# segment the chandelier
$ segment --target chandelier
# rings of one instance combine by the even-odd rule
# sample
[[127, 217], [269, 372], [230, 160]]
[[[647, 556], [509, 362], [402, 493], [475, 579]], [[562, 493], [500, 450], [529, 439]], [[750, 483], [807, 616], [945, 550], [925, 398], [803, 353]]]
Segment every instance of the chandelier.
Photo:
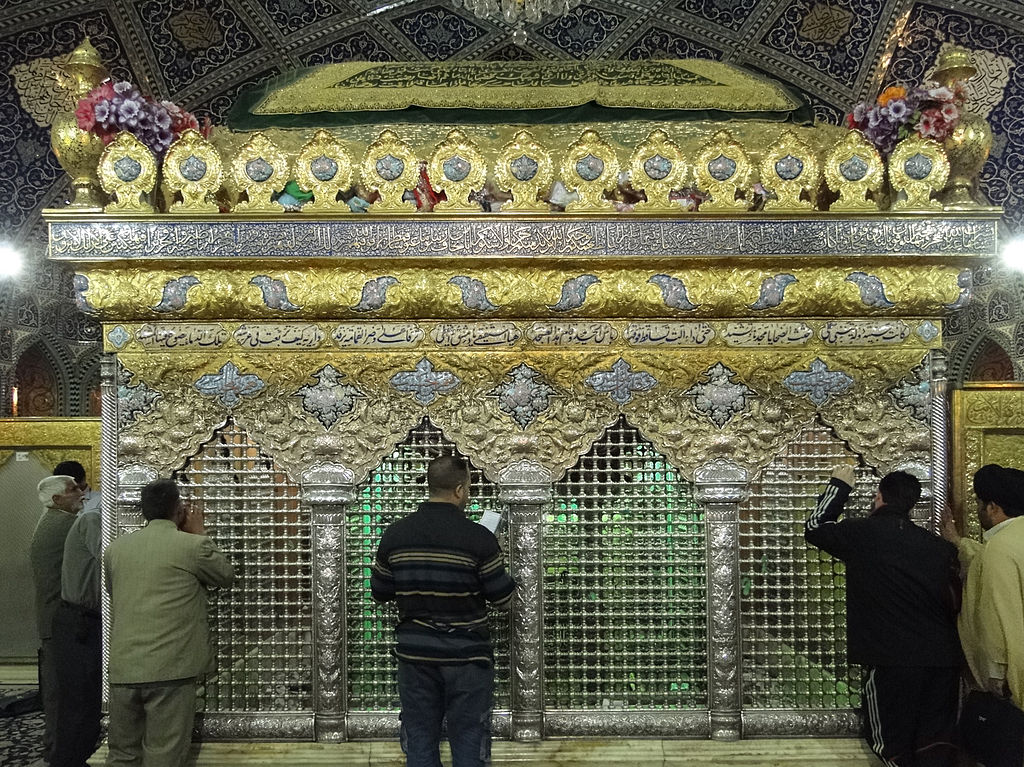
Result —
[[536, 23], [546, 16], [556, 16], [565, 15], [579, 4], [581, 0], [451, 0], [456, 7], [463, 6], [479, 18], [494, 22], [504, 21], [508, 25], [514, 28], [511, 40], [518, 45], [523, 45], [527, 38], [523, 23]]

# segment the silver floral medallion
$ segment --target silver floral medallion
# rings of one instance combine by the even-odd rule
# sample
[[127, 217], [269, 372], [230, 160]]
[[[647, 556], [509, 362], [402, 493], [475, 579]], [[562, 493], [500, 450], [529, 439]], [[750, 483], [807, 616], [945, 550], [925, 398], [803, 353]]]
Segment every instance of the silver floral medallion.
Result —
[[718, 181], [725, 181], [732, 177], [736, 172], [737, 168], [737, 163], [732, 159], [723, 155], [720, 155], [708, 162], [708, 171], [711, 177]]
[[804, 164], [802, 160], [792, 155], [788, 155], [778, 160], [775, 164], [775, 171], [780, 178], [786, 180], [792, 180], [798, 178], [802, 173], [804, 169]]
[[317, 180], [325, 182], [334, 178], [338, 171], [338, 165], [335, 160], [324, 155], [322, 155], [310, 161], [310, 172]]
[[124, 430], [133, 423], [141, 416], [151, 411], [156, 401], [161, 395], [141, 381], [134, 386], [129, 385], [133, 375], [118, 359], [117, 364], [117, 377], [118, 421], [120, 430]]
[[869, 169], [868, 165], [859, 155], [855, 155], [842, 162], [839, 166], [840, 172], [844, 179], [851, 181], [859, 181], [865, 177]]
[[592, 154], [588, 155], [578, 160], [575, 167], [579, 176], [586, 181], [593, 181], [600, 177], [604, 171], [605, 167], [604, 161]]
[[228, 408], [233, 408], [241, 401], [242, 397], [254, 396], [265, 388], [265, 383], [256, 374], [242, 374], [235, 364], [228, 360], [216, 374], [209, 374], [201, 376], [194, 384], [195, 388], [203, 395], [215, 397], [222, 405]]
[[378, 175], [383, 179], [387, 181], [393, 181], [400, 177], [404, 171], [405, 165], [403, 160], [390, 154], [376, 160], [375, 168]]
[[523, 363], [509, 372], [505, 380], [490, 392], [489, 396], [496, 397], [501, 411], [511, 416], [521, 428], [525, 429], [543, 412], [549, 408], [551, 398], [556, 392], [544, 379], [538, 371]]
[[403, 371], [396, 374], [390, 379], [391, 386], [398, 391], [412, 394], [417, 401], [425, 406], [430, 404], [441, 395], [449, 393], [457, 388], [461, 382], [455, 374], [448, 371], [435, 371], [433, 365], [427, 358], [420, 360], [412, 371]]
[[614, 401], [620, 405], [626, 404], [632, 399], [635, 392], [649, 391], [658, 385], [658, 381], [650, 374], [646, 372], [633, 372], [630, 364], [620, 357], [613, 365], [610, 371], [598, 371], [587, 377], [586, 384], [597, 392], [606, 394]]
[[905, 161], [904, 166], [904, 170], [907, 176], [915, 180], [922, 180], [928, 177], [932, 170], [933, 164], [932, 160], [921, 153], [917, 153]]
[[296, 390], [295, 395], [302, 398], [302, 407], [308, 413], [316, 417], [325, 429], [330, 429], [340, 418], [353, 410], [356, 399], [366, 396], [357, 387], [341, 382], [344, 375], [328, 364], [311, 375], [318, 381], [315, 385], [306, 385]]
[[811, 363], [808, 371], [796, 371], [789, 374], [783, 381], [783, 385], [793, 393], [805, 395], [816, 405], [820, 406], [829, 399], [832, 395], [842, 393], [854, 385], [854, 378], [841, 371], [833, 371], [829, 369], [827, 364], [818, 357]]
[[245, 172], [248, 178], [256, 182], [261, 182], [265, 181], [271, 177], [273, 173], [273, 168], [269, 162], [263, 158], [259, 157], [247, 162], [245, 166]]
[[121, 325], [117, 325], [107, 333], [107, 340], [117, 349], [121, 349], [131, 338], [131, 334]]
[[742, 382], [731, 381], [737, 374], [719, 361], [702, 374], [702, 379], [683, 394], [693, 398], [693, 407], [699, 413], [709, 418], [720, 429], [737, 414], [747, 410], [750, 399], [756, 396], [756, 392]]
[[193, 182], [197, 182], [204, 178], [208, 170], [206, 162], [195, 155], [191, 155], [180, 164], [179, 169], [182, 176], [189, 181]]
[[518, 180], [522, 182], [526, 182], [534, 178], [539, 170], [539, 163], [534, 159], [526, 155], [523, 155], [511, 161], [509, 165], [512, 175]]
[[656, 155], [646, 160], [643, 167], [646, 175], [653, 180], [661, 180], [667, 177], [672, 169], [672, 161], [656, 153]]
[[141, 172], [142, 168], [141, 164], [133, 158], [128, 156], [124, 156], [113, 162], [113, 168], [116, 176], [122, 181], [127, 183], [133, 181], [138, 178]]
[[472, 168], [472, 164], [467, 160], [457, 155], [444, 161], [442, 168], [445, 178], [451, 181], [458, 182], [464, 180], [469, 174]]

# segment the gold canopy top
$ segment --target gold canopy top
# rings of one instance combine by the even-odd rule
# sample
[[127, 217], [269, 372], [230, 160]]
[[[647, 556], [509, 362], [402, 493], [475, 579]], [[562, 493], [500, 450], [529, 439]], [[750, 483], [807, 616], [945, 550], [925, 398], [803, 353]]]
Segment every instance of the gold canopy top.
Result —
[[592, 102], [604, 107], [667, 110], [726, 110], [730, 112], [779, 112], [797, 109], [802, 103], [786, 89], [768, 79], [721, 62], [695, 59], [598, 62], [551, 62], [337, 63], [319, 67], [271, 90], [251, 108], [254, 115], [299, 115], [308, 113], [396, 110], [411, 108], [521, 110], [552, 109], [578, 106]]

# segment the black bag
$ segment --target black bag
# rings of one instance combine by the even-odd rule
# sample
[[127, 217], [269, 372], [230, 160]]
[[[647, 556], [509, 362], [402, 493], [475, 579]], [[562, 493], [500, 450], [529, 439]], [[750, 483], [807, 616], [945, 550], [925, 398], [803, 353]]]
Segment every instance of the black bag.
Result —
[[1000, 698], [990, 692], [970, 691], [961, 714], [960, 727], [963, 746], [968, 753], [986, 767], [1024, 767], [1024, 713], [1008, 700]]

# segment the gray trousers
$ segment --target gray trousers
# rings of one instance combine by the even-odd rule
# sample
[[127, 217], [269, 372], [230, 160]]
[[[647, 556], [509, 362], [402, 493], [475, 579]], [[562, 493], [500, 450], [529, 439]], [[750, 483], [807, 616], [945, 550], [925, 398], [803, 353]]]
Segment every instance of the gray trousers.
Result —
[[59, 697], [58, 690], [58, 679], [56, 665], [56, 659], [51, 638], [46, 638], [41, 640], [38, 659], [39, 692], [42, 704], [44, 716], [43, 749], [47, 762], [51, 758], [55, 737], [58, 716], [57, 709]]
[[108, 751], [107, 767], [127, 765], [134, 767], [183, 767], [190, 745], [195, 712], [196, 680], [190, 679], [185, 682], [166, 686], [146, 686], [110, 685], [109, 702]]

